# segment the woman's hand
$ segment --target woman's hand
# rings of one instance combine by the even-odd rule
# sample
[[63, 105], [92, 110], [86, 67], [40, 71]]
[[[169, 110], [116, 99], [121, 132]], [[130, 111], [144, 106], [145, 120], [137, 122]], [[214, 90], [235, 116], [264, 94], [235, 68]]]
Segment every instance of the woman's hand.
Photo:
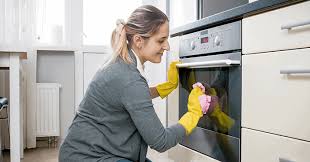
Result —
[[157, 86], [156, 87], [158, 93], [161, 98], [165, 98], [168, 95], [175, 89], [177, 88], [179, 80], [179, 75], [178, 70], [176, 66], [176, 65], [182, 63], [179, 61], [173, 61], [172, 63], [171, 61], [168, 71], [167, 82], [160, 84]]
[[188, 106], [188, 112], [184, 114], [181, 118], [178, 123], [180, 124], [185, 128], [187, 136], [189, 134], [190, 134], [197, 125], [199, 120], [203, 115], [202, 108], [199, 98], [200, 97], [206, 95], [203, 93], [203, 89], [205, 88], [200, 88], [200, 86], [194, 86], [189, 96], [188, 101], [187, 108]]
[[174, 85], [175, 88], [174, 89], [178, 86], [179, 76], [178, 70], [176, 66], [177, 64], [181, 64], [181, 62], [179, 61], [173, 61], [172, 63], [171, 61], [168, 71], [168, 82], [169, 82]]

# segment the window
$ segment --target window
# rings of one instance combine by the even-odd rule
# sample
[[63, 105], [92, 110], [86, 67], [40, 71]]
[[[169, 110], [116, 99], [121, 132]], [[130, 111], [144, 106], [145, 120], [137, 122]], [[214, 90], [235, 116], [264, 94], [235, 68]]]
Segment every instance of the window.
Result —
[[195, 21], [197, 18], [197, 1], [189, 0], [181, 0], [183, 1], [177, 0], [170, 0], [170, 28], [172, 29], [186, 24]]
[[83, 35], [84, 33], [83, 41], [83, 45], [110, 46], [110, 40], [111, 34], [113, 30], [116, 26], [116, 19], [123, 19], [126, 21], [133, 10], [142, 5], [142, 0], [132, 0], [128, 1], [120, 0], [113, 0], [108, 2], [101, 0], [83, 0]]
[[56, 45], [63, 44], [64, 39], [65, 25], [65, 0], [36, 0], [36, 40], [38, 44], [51, 45]]

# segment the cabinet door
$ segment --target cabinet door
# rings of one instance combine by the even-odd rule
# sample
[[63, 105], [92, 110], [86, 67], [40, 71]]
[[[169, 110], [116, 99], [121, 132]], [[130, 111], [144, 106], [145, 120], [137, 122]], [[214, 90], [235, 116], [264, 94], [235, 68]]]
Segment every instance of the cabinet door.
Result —
[[[173, 92], [168, 95], [167, 100], [168, 118], [168, 126], [172, 125], [177, 123], [179, 119], [179, 87], [177, 87]], [[170, 41], [170, 51], [168, 55], [167, 53], [167, 68], [171, 62], [175, 60], [179, 60], [179, 43], [180, 37], [178, 36], [173, 38], [172, 38], [168, 41]]]
[[[282, 50], [299, 48], [310, 47], [310, 7], [310, 1], [305, 2], [294, 5], [276, 10], [253, 16], [246, 18], [242, 20], [242, 45], [244, 54], [253, 53], [257, 53], [261, 52]], [[281, 27], [294, 24], [298, 26], [289, 29], [281, 29]]]
[[[282, 135], [310, 141], [310, 128], [308, 124], [310, 120], [309, 116], [310, 112], [310, 48], [293, 50], [260, 54], [242, 56], [242, 127], [246, 127]], [[280, 74], [281, 71], [291, 71], [295, 72], [304, 71], [305, 73]]]
[[185, 147], [181, 145], [176, 145], [176, 146], [163, 153], [160, 153], [154, 150], [150, 149], [148, 151], [147, 156], [150, 160], [154, 161], [163, 162], [219, 162], [219, 161], [195, 151]]
[[242, 133], [241, 144], [242, 144], [241, 149], [241, 162], [310, 162], [310, 156], [309, 152], [310, 148], [310, 143], [303, 141], [285, 137], [261, 132], [242, 128], [241, 135]]
[[219, 161], [195, 151], [181, 145], [177, 145], [177, 146], [173, 148], [168, 151], [168, 158], [169, 160], [173, 160], [175, 162], [219, 162]]

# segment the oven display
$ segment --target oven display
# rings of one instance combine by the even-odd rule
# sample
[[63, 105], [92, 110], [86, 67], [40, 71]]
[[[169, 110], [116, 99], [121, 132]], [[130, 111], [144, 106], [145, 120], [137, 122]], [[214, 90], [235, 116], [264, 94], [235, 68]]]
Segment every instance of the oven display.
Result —
[[201, 43], [208, 43], [208, 37], [204, 37], [202, 38], [201, 39]]

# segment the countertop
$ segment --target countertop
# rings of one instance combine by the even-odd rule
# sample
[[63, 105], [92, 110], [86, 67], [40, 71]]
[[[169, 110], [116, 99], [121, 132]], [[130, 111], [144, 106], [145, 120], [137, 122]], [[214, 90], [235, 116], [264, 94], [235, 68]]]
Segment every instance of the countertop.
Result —
[[240, 20], [245, 17], [268, 11], [287, 6], [298, 3], [304, 1], [308, 1], [306, 0], [261, 0], [250, 3], [231, 9], [211, 16], [204, 18], [188, 24], [175, 28], [170, 31], [170, 35], [171, 37], [178, 36], [189, 33], [197, 31], [203, 29], [205, 29], [219, 25], [235, 21]]

